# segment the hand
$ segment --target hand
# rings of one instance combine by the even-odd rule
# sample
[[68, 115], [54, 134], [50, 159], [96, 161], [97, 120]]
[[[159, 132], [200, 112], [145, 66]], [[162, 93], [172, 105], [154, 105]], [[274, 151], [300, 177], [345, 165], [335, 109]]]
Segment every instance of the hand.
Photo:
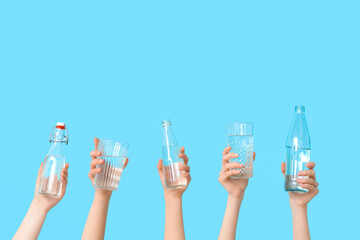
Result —
[[182, 177], [186, 178], [187, 179], [187, 183], [186, 187], [171, 189], [167, 189], [165, 185], [164, 175], [163, 170], [163, 163], [161, 158], [159, 161], [157, 167], [162, 184], [164, 189], [164, 193], [165, 197], [181, 197], [187, 188], [191, 180], [190, 171], [190, 167], [186, 164], [188, 164], [188, 158], [186, 154], [185, 155], [185, 151], [184, 147], [181, 147], [179, 157], [183, 159], [184, 160], [184, 164], [179, 166], [179, 170], [182, 171]]
[[[100, 165], [105, 163], [105, 160], [97, 158], [97, 157], [101, 156], [101, 152], [99, 150], [98, 152], [98, 147], [99, 139], [95, 137], [94, 140], [94, 142], [95, 150], [90, 153], [91, 158], [92, 160], [90, 164], [90, 170], [88, 174], [90, 180], [94, 187], [95, 175], [101, 172], [102, 170], [101, 168], [97, 168], [97, 165]], [[98, 194], [99, 193], [107, 195], [111, 195], [112, 191], [98, 188], [95, 188], [95, 190]], [[128, 163], [128, 158], [126, 158], [124, 165], [124, 170], [127, 165]]]
[[[310, 190], [306, 193], [289, 192], [290, 204], [292, 206], [298, 206], [303, 207], [307, 205], [319, 192], [318, 188], [319, 184], [316, 180], [315, 171], [313, 170], [315, 166], [315, 162], [309, 162], [305, 165], [310, 169], [308, 170], [298, 172], [298, 176], [307, 176], [310, 178], [297, 179], [297, 182], [300, 183], [300, 187]], [[281, 170], [285, 178], [285, 176], [286, 165], [283, 161], [281, 164]]]
[[38, 176], [37, 176], [35, 192], [33, 202], [36, 206], [40, 206], [39, 207], [46, 212], [47, 212], [52, 208], [64, 197], [66, 190], [68, 179], [68, 172], [69, 164], [67, 163], [65, 164], [65, 168], [62, 169], [61, 176], [61, 184], [62, 182], [60, 196], [58, 197], [52, 197], [40, 194], [38, 192], [43, 164], [42, 162], [41, 165], [38, 171]]
[[[218, 180], [223, 186], [231, 197], [239, 198], [243, 198], [244, 192], [248, 184], [249, 178], [231, 178], [231, 176], [235, 175], [240, 173], [242, 171], [233, 169], [234, 168], [244, 168], [244, 165], [240, 163], [234, 162], [229, 162], [230, 159], [237, 158], [239, 155], [235, 153], [230, 153], [231, 148], [230, 146], [225, 148], [223, 152], [222, 165], [222, 169], [220, 172]], [[255, 151], [254, 154], [253, 158], [255, 161]], [[232, 169], [234, 170], [229, 170]]]

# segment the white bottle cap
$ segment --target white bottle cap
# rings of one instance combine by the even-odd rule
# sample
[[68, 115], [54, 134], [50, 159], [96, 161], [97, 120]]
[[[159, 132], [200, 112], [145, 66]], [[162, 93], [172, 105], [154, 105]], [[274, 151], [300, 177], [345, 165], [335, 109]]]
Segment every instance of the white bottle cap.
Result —
[[57, 122], [56, 126], [63, 126], [64, 128], [65, 124], [66, 123], [61, 122]]

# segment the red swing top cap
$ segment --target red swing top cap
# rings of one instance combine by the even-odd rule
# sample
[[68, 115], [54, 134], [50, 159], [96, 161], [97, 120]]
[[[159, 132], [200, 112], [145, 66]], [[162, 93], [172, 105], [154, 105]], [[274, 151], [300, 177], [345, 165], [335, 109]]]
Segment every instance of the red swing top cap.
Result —
[[57, 122], [56, 127], [57, 128], [61, 129], [65, 129], [65, 123], [61, 122]]

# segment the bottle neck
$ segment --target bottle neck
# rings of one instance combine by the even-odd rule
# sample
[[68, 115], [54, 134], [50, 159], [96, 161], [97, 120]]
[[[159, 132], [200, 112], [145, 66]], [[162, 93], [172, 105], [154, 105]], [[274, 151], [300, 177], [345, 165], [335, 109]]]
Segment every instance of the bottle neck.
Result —
[[64, 147], [66, 144], [66, 142], [52, 142], [52, 144], [49, 151], [47, 155], [50, 156], [64, 156]]
[[177, 143], [174, 135], [172, 129], [171, 125], [166, 125], [164, 126], [163, 127], [163, 146], [168, 146], [177, 145]]

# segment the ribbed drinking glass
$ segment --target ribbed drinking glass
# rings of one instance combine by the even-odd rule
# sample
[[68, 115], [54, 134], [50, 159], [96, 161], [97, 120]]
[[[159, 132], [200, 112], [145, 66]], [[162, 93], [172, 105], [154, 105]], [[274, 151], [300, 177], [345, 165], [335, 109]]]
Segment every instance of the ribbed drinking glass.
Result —
[[100, 188], [108, 190], [117, 190], [126, 159], [128, 151], [129, 145], [125, 143], [118, 142], [111, 140], [106, 140], [100, 139], [99, 142], [97, 151], [101, 152], [101, 156], [97, 157], [106, 161], [102, 164], [97, 166], [97, 168], [102, 168], [101, 172], [95, 175], [95, 179], [94, 188]]

